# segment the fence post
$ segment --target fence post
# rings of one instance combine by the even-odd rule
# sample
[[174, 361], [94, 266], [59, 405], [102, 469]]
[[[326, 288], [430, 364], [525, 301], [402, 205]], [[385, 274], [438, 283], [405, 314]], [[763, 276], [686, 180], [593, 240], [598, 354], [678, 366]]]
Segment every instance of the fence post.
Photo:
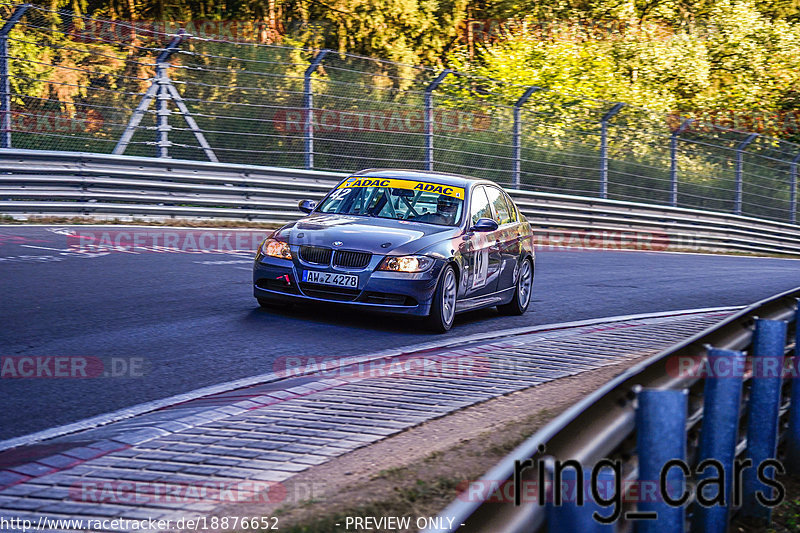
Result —
[[0, 30], [0, 92], [0, 112], [2, 123], [2, 127], [0, 127], [0, 148], [12, 148], [11, 133], [11, 94], [9, 64], [8, 37], [9, 33], [25, 13], [31, 7], [30, 3], [17, 6], [9, 19]]
[[798, 153], [792, 160], [790, 164], [790, 219], [791, 223], [796, 223], [797, 201], [797, 172], [798, 162], [800, 162], [800, 153]]
[[[654, 494], [662, 494], [674, 500], [682, 500], [686, 494], [684, 474], [677, 466], [666, 469], [669, 461], [686, 461], [686, 430], [688, 395], [686, 390], [670, 390], [640, 389], [637, 394], [638, 406], [636, 412], [636, 432], [639, 467], [638, 477], [639, 485], [638, 495], [646, 493], [647, 488], [644, 484], [658, 484]], [[641, 519], [637, 524], [636, 533], [674, 533], [683, 532], [685, 528], [685, 500], [682, 504], [673, 506], [659, 498], [652, 498], [651, 502], [642, 497], [636, 506]], [[645, 519], [645, 514], [651, 519]]]
[[303, 102], [304, 112], [304, 122], [305, 168], [311, 170], [314, 165], [314, 135], [313, 112], [313, 99], [312, 80], [311, 76], [316, 70], [330, 50], [328, 49], [323, 49], [315, 56], [310, 64], [305, 71], [304, 76]]
[[672, 133], [670, 141], [670, 149], [671, 165], [670, 169], [671, 183], [671, 205], [676, 208], [678, 204], [678, 178], [677, 155], [677, 144], [678, 138], [688, 127], [695, 119], [685, 119], [677, 129]]
[[521, 106], [523, 106], [534, 92], [541, 90], [541, 87], [535, 86], [530, 86], [524, 93], [514, 104], [513, 115], [513, 132], [512, 139], [513, 161], [512, 184], [512, 189], [520, 189], [521, 160], [521, 120], [520, 116]]
[[426, 170], [433, 171], [434, 146], [433, 143], [433, 106], [432, 93], [452, 71], [451, 69], [445, 69], [427, 86], [424, 92], [424, 119], [426, 142], [425, 160]]
[[158, 102], [157, 109], [157, 157], [169, 157], [168, 152], [169, 142], [168, 138], [169, 124], [169, 111], [167, 105], [170, 98], [170, 84], [166, 63], [170, 57], [178, 48], [186, 36], [185, 30], [181, 28], [177, 34], [156, 58], [156, 76], [129, 120], [126, 127], [112, 152], [114, 154], [123, 154], [150, 104], [153, 98], [157, 98]]
[[158, 137], [157, 142], [157, 157], [164, 158], [169, 157], [169, 148], [170, 144], [168, 136], [170, 130], [169, 119], [170, 112], [168, 106], [170, 98], [167, 61], [180, 45], [185, 36], [185, 30], [179, 29], [178, 34], [158, 56], [156, 62], [156, 80], [158, 84], [157, 96], [156, 96], [158, 104], [157, 111], [157, 133]]
[[736, 149], [736, 194], [735, 199], [734, 214], [738, 215], [742, 214], [743, 182], [743, 153], [747, 146], [757, 138], [760, 134], [754, 133], [749, 135], [746, 139], [739, 144]]
[[[708, 368], [718, 369], [705, 378], [702, 426], [699, 445], [698, 466], [702, 465], [698, 473], [698, 495], [708, 501], [720, 498], [724, 500], [725, 504], [708, 506], [698, 504], [696, 508], [693, 531], [700, 533], [725, 533], [728, 529], [728, 523], [733, 477], [734, 473], [733, 468], [738, 435], [739, 416], [742, 386], [745, 367], [745, 357], [742, 351], [715, 349], [708, 347]], [[722, 495], [719, 486], [712, 483], [704, 484], [702, 480], [713, 477], [720, 477], [724, 474], [725, 483]], [[722, 466], [722, 472], [714, 471], [710, 461], [716, 461], [718, 466]], [[721, 360], [725, 362], [724, 367], [718, 364]]]
[[604, 199], [607, 198], [608, 192], [608, 167], [607, 144], [607, 125], [608, 121], [619, 112], [624, 105], [623, 103], [617, 103], [608, 111], [604, 114], [601, 120], [601, 174], [600, 197]]
[[[760, 492], [765, 498], [772, 499], [773, 493], [772, 489], [762, 482], [757, 474], [760, 465], [766, 460], [776, 458], [776, 450], [784, 352], [787, 329], [786, 322], [773, 320], [757, 319], [752, 348], [753, 368], [753, 377], [747, 409], [747, 445], [746, 458], [752, 461], [752, 465], [743, 472], [743, 496], [742, 515], [769, 522], [771, 515], [771, 508], [763, 505], [757, 500], [756, 493]], [[774, 479], [774, 468], [768, 466], [763, 474]]]
[[795, 373], [792, 373], [789, 413], [789, 420], [788, 427], [786, 431], [786, 465], [788, 473], [792, 475], [800, 475], [800, 377], [796, 372], [800, 369], [800, 349], [798, 349], [800, 338], [800, 301], [795, 314], [795, 342], [794, 359], [792, 363], [792, 369]]

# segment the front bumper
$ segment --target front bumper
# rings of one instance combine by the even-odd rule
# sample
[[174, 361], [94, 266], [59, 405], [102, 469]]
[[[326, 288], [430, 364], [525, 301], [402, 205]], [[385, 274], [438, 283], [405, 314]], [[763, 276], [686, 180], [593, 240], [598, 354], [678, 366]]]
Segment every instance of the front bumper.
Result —
[[[382, 257], [377, 257], [363, 270], [340, 269], [328, 266], [301, 264], [297, 259], [293, 261], [257, 255], [254, 263], [253, 276], [254, 297], [300, 303], [322, 302], [348, 305], [388, 313], [415, 316], [428, 316], [438, 277], [445, 262], [437, 261], [429, 270], [416, 274], [379, 271], [375, 270]], [[305, 283], [301, 282], [303, 270], [358, 275], [358, 287], [353, 289]]]

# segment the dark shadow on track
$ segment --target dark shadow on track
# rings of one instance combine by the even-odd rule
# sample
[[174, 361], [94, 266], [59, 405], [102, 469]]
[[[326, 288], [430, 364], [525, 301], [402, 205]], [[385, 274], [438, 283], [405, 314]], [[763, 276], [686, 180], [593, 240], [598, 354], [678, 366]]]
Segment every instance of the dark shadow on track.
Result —
[[[259, 323], [263, 323], [276, 318], [292, 320], [306, 324], [310, 327], [314, 325], [324, 325], [350, 328], [367, 329], [391, 333], [418, 334], [422, 336], [430, 336], [431, 332], [426, 329], [421, 319], [366, 311], [333, 304], [308, 304], [310, 305], [277, 306], [268, 308], [255, 307], [247, 316], [245, 322], [250, 326]], [[500, 317], [495, 307], [457, 314], [453, 329], [485, 320]]]

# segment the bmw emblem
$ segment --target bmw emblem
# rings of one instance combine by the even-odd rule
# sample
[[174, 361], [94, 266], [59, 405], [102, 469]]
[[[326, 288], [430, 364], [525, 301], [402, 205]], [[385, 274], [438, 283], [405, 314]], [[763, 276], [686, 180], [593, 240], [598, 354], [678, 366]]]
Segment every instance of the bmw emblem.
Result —
[[338, 247], [343, 245], [343, 242], [341, 241], [335, 241], [331, 244], [335, 247]]

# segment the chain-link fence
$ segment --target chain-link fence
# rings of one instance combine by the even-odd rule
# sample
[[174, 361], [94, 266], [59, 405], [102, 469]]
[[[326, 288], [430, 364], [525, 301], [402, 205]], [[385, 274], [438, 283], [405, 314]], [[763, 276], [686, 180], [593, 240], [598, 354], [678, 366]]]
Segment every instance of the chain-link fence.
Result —
[[583, 195], [735, 213], [796, 223], [796, 179], [800, 145], [627, 105], [561, 94], [543, 88], [515, 86], [488, 79], [328, 51], [262, 44], [257, 26], [238, 25], [236, 31], [203, 31], [202, 24], [99, 20], [29, 5], [0, 4], [6, 22], [0, 33], [0, 147], [110, 153], [342, 171], [376, 167], [394, 167], [455, 172], [491, 179], [505, 186], [526, 190]]

